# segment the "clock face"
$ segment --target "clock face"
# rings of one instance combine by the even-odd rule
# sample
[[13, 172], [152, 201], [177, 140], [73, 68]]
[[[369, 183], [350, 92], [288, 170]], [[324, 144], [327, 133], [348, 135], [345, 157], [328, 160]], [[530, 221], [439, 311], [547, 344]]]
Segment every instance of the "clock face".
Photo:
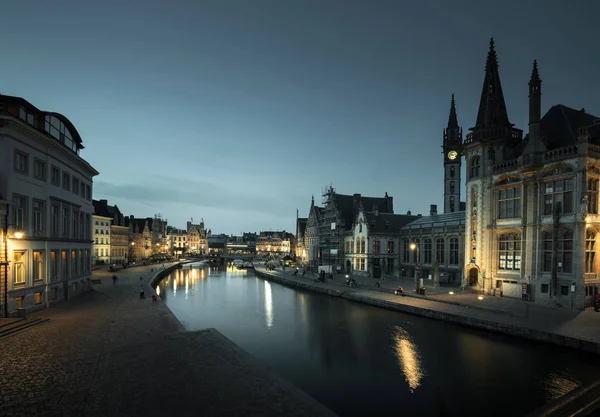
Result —
[[457, 151], [451, 150], [453, 151], [448, 152], [447, 156], [449, 160], [454, 160], [456, 159], [458, 155]]

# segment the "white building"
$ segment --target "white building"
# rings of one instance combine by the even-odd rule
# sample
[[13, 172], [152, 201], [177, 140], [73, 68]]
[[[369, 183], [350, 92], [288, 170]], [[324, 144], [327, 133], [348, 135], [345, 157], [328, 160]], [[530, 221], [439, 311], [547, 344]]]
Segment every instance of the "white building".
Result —
[[112, 262], [111, 259], [111, 224], [112, 218], [98, 215], [93, 215], [94, 244], [93, 248], [92, 264], [108, 264]]
[[99, 173], [78, 154], [83, 147], [81, 137], [71, 122], [61, 114], [41, 111], [22, 98], [0, 95], [0, 194], [4, 199], [0, 200], [0, 220], [2, 243], [0, 247], [0, 291], [1, 315], [5, 316], [47, 307], [57, 301], [67, 299], [91, 288], [92, 212], [92, 178]]

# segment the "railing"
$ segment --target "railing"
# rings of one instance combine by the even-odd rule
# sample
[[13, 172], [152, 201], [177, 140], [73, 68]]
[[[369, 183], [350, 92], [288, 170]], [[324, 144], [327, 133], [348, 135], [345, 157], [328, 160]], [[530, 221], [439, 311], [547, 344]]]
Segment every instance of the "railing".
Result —
[[521, 162], [519, 158], [511, 160], [509, 160], [501, 163], [495, 164], [492, 166], [492, 172], [495, 174], [503, 172], [510, 171], [518, 169], [521, 165]]
[[578, 146], [568, 146], [564, 147], [545, 152], [544, 155], [544, 162], [548, 162], [570, 158], [574, 157], [578, 155]]
[[467, 134], [465, 139], [464, 144], [468, 144], [477, 141], [481, 141], [487, 139], [492, 139], [509, 138], [514, 141], [518, 141], [522, 140], [523, 131], [522, 130], [510, 127], [494, 127], [490, 128], [477, 129], [477, 130]]

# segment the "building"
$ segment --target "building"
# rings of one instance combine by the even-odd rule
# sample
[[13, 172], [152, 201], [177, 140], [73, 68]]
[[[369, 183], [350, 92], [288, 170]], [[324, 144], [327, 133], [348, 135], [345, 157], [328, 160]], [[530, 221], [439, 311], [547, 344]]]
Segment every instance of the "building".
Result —
[[305, 237], [306, 229], [308, 222], [308, 218], [300, 218], [297, 209], [296, 232], [296, 247], [295, 254], [298, 262], [303, 262], [307, 261], [308, 257], [308, 252], [304, 242], [305, 242]]
[[492, 40], [489, 47], [481, 99], [475, 124], [467, 135], [462, 148], [467, 166], [466, 193], [466, 223], [464, 265], [465, 285], [479, 287], [489, 294], [526, 298], [539, 303], [549, 303], [575, 309], [582, 309], [590, 304], [600, 285], [598, 277], [600, 262], [596, 254], [599, 247], [600, 217], [598, 211], [598, 186], [600, 178], [600, 119], [584, 111], [554, 104], [542, 117], [541, 81], [536, 60], [529, 78], [529, 124], [526, 136], [509, 121], [499, 75], [497, 54]]
[[131, 242], [129, 248], [129, 257], [130, 263], [141, 263], [150, 257], [153, 251], [151, 227], [152, 218], [136, 218], [132, 215], [126, 219], [125, 223], [128, 228], [129, 237]]
[[259, 255], [263, 255], [282, 256], [289, 255], [295, 247], [295, 238], [292, 234], [287, 232], [285, 231], [261, 231], [256, 241], [256, 253]]
[[82, 139], [72, 122], [59, 113], [41, 111], [22, 98], [0, 95], [0, 195], [4, 197], [0, 206], [0, 221], [2, 237], [2, 248], [0, 264], [0, 315], [5, 316], [47, 307], [55, 302], [68, 299], [91, 288], [92, 214], [92, 191], [93, 177], [99, 173], [79, 155], [83, 148]]
[[193, 224], [193, 218], [192, 221], [187, 223], [187, 250], [191, 253], [197, 255], [202, 255], [208, 252], [208, 249], [207, 231], [205, 230], [203, 218], [199, 224]]
[[378, 278], [384, 275], [393, 275], [398, 276], [399, 270], [399, 240], [402, 227], [418, 218], [409, 213], [404, 215], [389, 213], [380, 213], [377, 209], [370, 211], [366, 211], [361, 198], [358, 203], [357, 215], [350, 229], [345, 233], [343, 253], [345, 257], [344, 272], [348, 274], [356, 274]]
[[[104, 260], [105, 263], [116, 264], [127, 264], [128, 260], [130, 240], [129, 237], [129, 229], [125, 225], [125, 217], [116, 205], [113, 206], [109, 205], [107, 200], [102, 199], [100, 200], [93, 200], [94, 213], [98, 216], [102, 216], [105, 219], [109, 219], [110, 231], [109, 229], [110, 237], [109, 260]], [[98, 253], [102, 254], [103, 252], [100, 247], [95, 247], [94, 254]], [[102, 244], [102, 239], [96, 239], [97, 236], [95, 234], [95, 246], [99, 243], [97, 240]], [[94, 232], [96, 233], [97, 222], [94, 219]], [[101, 227], [104, 220], [98, 219]], [[100, 238], [102, 238], [102, 233], [99, 229]]]
[[111, 264], [111, 239], [110, 235], [111, 223], [111, 218], [107, 216], [103, 216], [95, 214], [92, 217], [93, 222], [94, 238], [92, 261], [93, 265], [100, 264]]

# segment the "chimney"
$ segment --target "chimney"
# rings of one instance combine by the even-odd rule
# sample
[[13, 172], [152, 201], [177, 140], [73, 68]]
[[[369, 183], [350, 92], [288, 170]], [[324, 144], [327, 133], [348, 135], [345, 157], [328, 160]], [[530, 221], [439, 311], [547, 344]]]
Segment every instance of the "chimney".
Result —
[[437, 205], [433, 204], [431, 204], [430, 207], [430, 216], [436, 216], [437, 214]]

